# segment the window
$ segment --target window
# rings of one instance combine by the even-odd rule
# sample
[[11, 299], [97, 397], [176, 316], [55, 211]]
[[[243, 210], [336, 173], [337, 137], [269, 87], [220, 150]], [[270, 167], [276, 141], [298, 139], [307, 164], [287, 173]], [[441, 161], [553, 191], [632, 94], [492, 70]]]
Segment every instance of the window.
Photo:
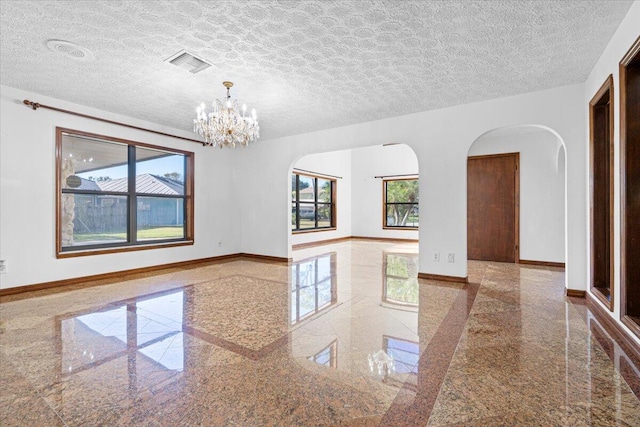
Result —
[[418, 229], [419, 213], [419, 201], [418, 178], [410, 179], [383, 180], [383, 198], [384, 202], [383, 211], [383, 228], [414, 229]]
[[336, 227], [335, 218], [335, 201], [336, 183], [335, 179], [294, 173], [291, 180], [292, 207], [291, 224], [293, 232], [299, 232], [313, 230], [333, 229]]
[[57, 257], [85, 255], [108, 252], [193, 243], [192, 219], [193, 205], [193, 153], [170, 149], [66, 129], [57, 128]]

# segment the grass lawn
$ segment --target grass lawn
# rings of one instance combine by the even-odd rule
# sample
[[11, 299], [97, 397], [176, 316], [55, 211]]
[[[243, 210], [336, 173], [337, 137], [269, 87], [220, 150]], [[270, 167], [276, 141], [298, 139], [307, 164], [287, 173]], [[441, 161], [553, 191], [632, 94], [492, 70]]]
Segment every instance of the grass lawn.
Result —
[[[159, 227], [147, 229], [138, 229], [138, 240], [155, 239], [183, 238], [183, 226], [174, 226], [172, 227]], [[102, 241], [126, 240], [126, 232], [119, 233], [115, 232], [113, 233], [92, 233], [74, 234], [74, 241], [77, 242]]]

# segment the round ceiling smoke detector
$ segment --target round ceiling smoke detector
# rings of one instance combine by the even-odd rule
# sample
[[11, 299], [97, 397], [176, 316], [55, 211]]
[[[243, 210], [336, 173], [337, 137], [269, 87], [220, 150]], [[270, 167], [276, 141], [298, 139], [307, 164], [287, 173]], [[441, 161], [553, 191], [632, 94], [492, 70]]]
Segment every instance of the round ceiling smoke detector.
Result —
[[46, 45], [50, 50], [54, 52], [79, 61], [89, 61], [95, 58], [92, 52], [85, 48], [76, 44], [67, 41], [59, 40], [47, 40]]

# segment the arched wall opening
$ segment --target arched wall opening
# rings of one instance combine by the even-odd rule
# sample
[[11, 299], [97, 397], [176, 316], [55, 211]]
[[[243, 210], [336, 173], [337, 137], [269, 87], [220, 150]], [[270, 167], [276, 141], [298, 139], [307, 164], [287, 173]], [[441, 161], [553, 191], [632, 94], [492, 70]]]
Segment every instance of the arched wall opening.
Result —
[[519, 252], [518, 261], [551, 265], [561, 265], [567, 263], [567, 198], [566, 155], [564, 142], [558, 133], [547, 127], [536, 125], [524, 125], [520, 126], [496, 128], [483, 134], [475, 140], [468, 150], [467, 158], [513, 153], [519, 153], [519, 195], [518, 200], [519, 208], [518, 217], [519, 223], [518, 238]]
[[[398, 179], [417, 180], [419, 171], [418, 159], [412, 148], [405, 144], [386, 144], [344, 150], [310, 154], [299, 157], [291, 163], [288, 170], [289, 176], [295, 173], [333, 177], [336, 182], [336, 223], [335, 229], [309, 232], [293, 232], [293, 218], [289, 225], [289, 257], [291, 254], [291, 248], [296, 245], [348, 237], [386, 238], [418, 241], [418, 232], [416, 228], [384, 227], [383, 200], [383, 180]], [[417, 213], [420, 208], [418, 199], [413, 219], [417, 221]], [[292, 212], [291, 201], [285, 208]]]

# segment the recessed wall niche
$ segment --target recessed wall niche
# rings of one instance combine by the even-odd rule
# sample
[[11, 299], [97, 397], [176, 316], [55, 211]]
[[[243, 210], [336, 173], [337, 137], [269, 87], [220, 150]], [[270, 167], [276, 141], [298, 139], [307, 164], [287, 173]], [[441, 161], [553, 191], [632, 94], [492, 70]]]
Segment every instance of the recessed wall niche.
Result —
[[614, 149], [613, 140], [613, 77], [610, 75], [589, 103], [590, 133], [590, 211], [591, 249], [591, 292], [612, 311], [614, 302], [613, 273], [613, 194]]

